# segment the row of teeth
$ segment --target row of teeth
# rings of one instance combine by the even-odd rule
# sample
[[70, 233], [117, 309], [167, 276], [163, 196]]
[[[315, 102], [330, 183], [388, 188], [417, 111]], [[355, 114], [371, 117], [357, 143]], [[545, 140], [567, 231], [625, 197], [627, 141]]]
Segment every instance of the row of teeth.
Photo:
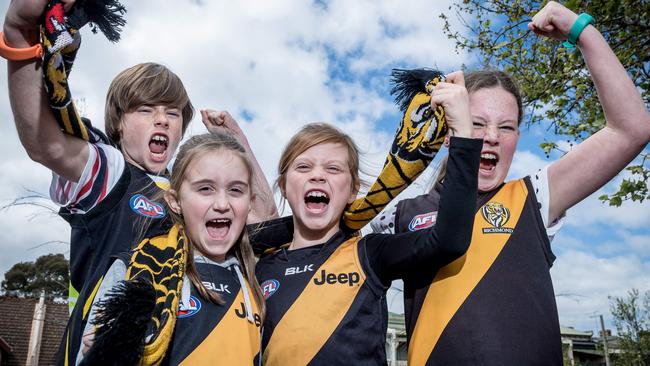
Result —
[[308, 192], [307, 197], [321, 197], [328, 198], [327, 194], [323, 193], [325, 192], [315, 191], [310, 191], [312, 192]]
[[482, 159], [491, 159], [496, 160], [497, 158], [498, 157], [494, 154], [490, 153], [482, 153], [481, 156]]
[[230, 221], [230, 219], [214, 219], [207, 222], [214, 223], [229, 223]]
[[164, 136], [160, 135], [157, 135], [153, 136], [152, 140], [158, 142], [167, 143], [167, 138]]

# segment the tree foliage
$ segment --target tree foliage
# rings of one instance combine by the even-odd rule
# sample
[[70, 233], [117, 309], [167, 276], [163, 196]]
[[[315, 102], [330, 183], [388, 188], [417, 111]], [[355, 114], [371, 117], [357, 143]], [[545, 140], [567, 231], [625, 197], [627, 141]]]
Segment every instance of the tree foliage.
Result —
[[[449, 7], [450, 13], [440, 15], [444, 22], [444, 33], [456, 42], [456, 51], [467, 51], [477, 56], [482, 66], [501, 69], [513, 75], [522, 87], [524, 103], [527, 108], [526, 123], [533, 124], [544, 121], [555, 134], [568, 136], [567, 142], [572, 145], [585, 139], [605, 125], [605, 119], [592, 81], [579, 51], [567, 50], [559, 42], [536, 36], [527, 30], [527, 24], [535, 13], [542, 8], [545, 2], [526, 0], [464, 0]], [[619, 59], [640, 91], [647, 105], [650, 99], [650, 0], [569, 0], [561, 3], [577, 13], [586, 12], [595, 17], [596, 25]], [[600, 199], [618, 207], [625, 200], [642, 201], [650, 198], [647, 183], [650, 177], [650, 151], [645, 148], [640, 157], [641, 163], [627, 167], [631, 177], [625, 179], [615, 194], [601, 196]], [[562, 151], [554, 141], [543, 141], [540, 145], [547, 155], [554, 149]], [[452, 26], [456, 16], [460, 22], [460, 28]]]
[[611, 310], [620, 340], [619, 347], [622, 352], [617, 354], [616, 365], [650, 366], [650, 290], [641, 295], [638, 290], [633, 289], [628, 292], [627, 297], [614, 297], [610, 298], [611, 304]]
[[1, 282], [1, 287], [7, 294], [14, 295], [32, 297], [40, 296], [41, 292], [45, 291], [47, 297], [54, 297], [67, 296], [69, 276], [69, 261], [61, 254], [50, 254], [39, 257], [35, 262], [20, 262], [11, 267], [5, 274], [5, 279]]

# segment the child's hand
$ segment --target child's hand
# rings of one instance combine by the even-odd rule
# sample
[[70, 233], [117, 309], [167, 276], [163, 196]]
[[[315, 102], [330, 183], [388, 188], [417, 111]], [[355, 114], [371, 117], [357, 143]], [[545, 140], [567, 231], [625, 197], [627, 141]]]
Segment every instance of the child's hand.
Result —
[[439, 105], [444, 107], [448, 126], [453, 136], [466, 137], [468, 138], [472, 136], [472, 122], [469, 107], [469, 96], [464, 81], [464, 75], [462, 71], [457, 71], [446, 76], [446, 81], [438, 83], [431, 95], [431, 106], [433, 110]]
[[539, 35], [562, 41], [567, 39], [571, 28], [578, 16], [572, 11], [557, 2], [549, 1], [538, 13], [533, 16], [532, 21], [528, 25], [528, 29]]
[[[20, 48], [27, 47], [32, 45], [38, 43], [38, 29], [48, 0], [26, 1], [28, 0], [12, 0], [6, 14], [4, 24], [3, 31], [8, 44], [13, 47]], [[66, 12], [70, 10], [74, 4], [76, 0], [62, 0]]]
[[202, 121], [210, 133], [220, 132], [223, 133], [228, 133], [234, 137], [247, 148], [248, 144], [246, 137], [243, 132], [234, 119], [227, 111], [220, 111], [208, 109], [201, 110]]

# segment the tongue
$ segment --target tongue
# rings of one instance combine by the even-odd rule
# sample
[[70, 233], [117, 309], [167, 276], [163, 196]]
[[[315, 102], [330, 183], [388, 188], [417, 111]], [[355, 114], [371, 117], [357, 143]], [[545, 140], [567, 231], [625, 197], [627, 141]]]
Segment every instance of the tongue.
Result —
[[487, 170], [491, 170], [496, 164], [495, 160], [491, 159], [481, 159], [480, 162], [480, 169]]
[[220, 238], [225, 237], [228, 232], [229, 228], [229, 227], [226, 223], [222, 223], [212, 224], [213, 223], [206, 225], [207, 231], [210, 236], [211, 237], [216, 238]]
[[150, 141], [149, 147], [151, 152], [159, 154], [164, 152], [166, 149], [166, 148], [165, 144], [160, 142], [152, 141], [151, 143]]
[[313, 210], [318, 211], [323, 210], [326, 208], [327, 204], [323, 202], [308, 202], [307, 201], [306, 206], [309, 210]]

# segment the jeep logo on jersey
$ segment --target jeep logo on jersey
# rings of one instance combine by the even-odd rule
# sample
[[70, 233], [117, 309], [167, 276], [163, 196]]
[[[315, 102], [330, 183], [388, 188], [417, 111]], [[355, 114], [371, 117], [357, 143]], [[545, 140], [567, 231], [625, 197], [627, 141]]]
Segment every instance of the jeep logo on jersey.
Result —
[[296, 267], [289, 267], [285, 269], [285, 276], [286, 276], [303, 273], [308, 272], [312, 272], [313, 270], [313, 264], [308, 264], [308, 265]]
[[272, 295], [279, 289], [280, 285], [279, 281], [278, 281], [274, 279], [270, 279], [270, 280], [265, 281], [259, 286], [261, 287], [264, 299], [267, 299]]
[[314, 278], [313, 282], [317, 285], [330, 284], [340, 283], [343, 284], [347, 284], [351, 287], [360, 282], [360, 276], [358, 272], [342, 273], [337, 274], [333, 273], [328, 273], [324, 270], [321, 270], [320, 274], [320, 278]]
[[130, 206], [133, 211], [138, 214], [150, 218], [161, 218], [166, 216], [166, 212], [164, 207], [162, 204], [152, 201], [140, 193], [131, 197], [130, 202]]
[[[248, 315], [248, 313], [243, 302], [240, 302], [240, 306], [238, 310], [236, 307], [234, 311], [236, 316], [242, 319], [247, 319]], [[261, 326], [261, 318], [259, 314], [257, 313], [253, 313], [253, 322], [257, 328]]]
[[485, 221], [487, 221], [493, 227], [484, 228], [482, 229], [483, 233], [504, 233], [511, 234], [514, 229], [505, 227], [504, 226], [508, 221], [510, 217], [510, 213], [509, 209], [502, 204], [497, 202], [489, 202], [481, 207], [481, 214]]
[[186, 304], [182, 301], [180, 302], [179, 309], [177, 316], [178, 319], [190, 317], [194, 315], [200, 311], [201, 307], [201, 303], [198, 298], [192, 295], [189, 300], [188, 304]]
[[413, 218], [410, 223], [408, 227], [410, 231], [415, 231], [423, 229], [431, 226], [435, 224], [437, 216], [437, 212], [435, 210], [434, 212], [430, 212], [418, 215]]

